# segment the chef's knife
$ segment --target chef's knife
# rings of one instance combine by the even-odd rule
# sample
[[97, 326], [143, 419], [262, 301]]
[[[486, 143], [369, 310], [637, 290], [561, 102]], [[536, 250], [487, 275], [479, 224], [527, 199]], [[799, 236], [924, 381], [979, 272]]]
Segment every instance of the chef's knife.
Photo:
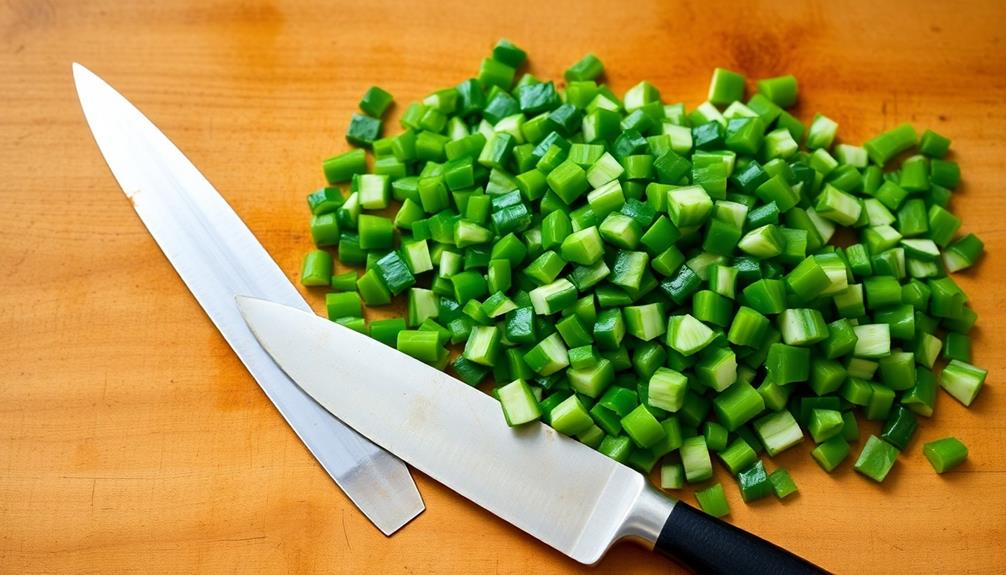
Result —
[[240, 297], [238, 305], [256, 337], [284, 371], [313, 398], [347, 424], [423, 472], [481, 506], [574, 559], [587, 564], [596, 562], [617, 539], [633, 537], [702, 573], [739, 575], [743, 574], [824, 573], [820, 568], [766, 541], [660, 494], [641, 474], [539, 423], [508, 429], [497, 400], [448, 375], [372, 339], [313, 314], [266, 300]]
[[352, 501], [385, 535], [390, 535], [424, 510], [423, 502], [407, 467], [398, 459], [365, 439], [323, 409], [285, 376], [256, 341], [240, 315], [234, 299], [236, 294], [255, 295], [308, 311], [310, 307], [233, 210], [184, 154], [145, 116], [113, 88], [83, 66], [74, 63], [73, 73], [80, 102], [94, 137], [112, 173], [152, 236], [201, 306], [276, 407], [319, 462]]

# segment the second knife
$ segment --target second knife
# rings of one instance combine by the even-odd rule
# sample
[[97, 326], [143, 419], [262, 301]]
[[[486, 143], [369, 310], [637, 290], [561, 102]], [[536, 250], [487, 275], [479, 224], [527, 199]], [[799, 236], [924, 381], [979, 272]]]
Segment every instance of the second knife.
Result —
[[73, 64], [73, 74], [84, 115], [107, 164], [142, 221], [201, 306], [276, 407], [319, 462], [353, 502], [387, 536], [424, 510], [423, 502], [406, 466], [398, 459], [362, 437], [326, 411], [287, 378], [256, 341], [240, 315], [233, 298], [238, 294], [253, 294], [308, 311], [309, 306], [234, 211], [183, 153], [145, 116], [107, 83], [79, 64]]

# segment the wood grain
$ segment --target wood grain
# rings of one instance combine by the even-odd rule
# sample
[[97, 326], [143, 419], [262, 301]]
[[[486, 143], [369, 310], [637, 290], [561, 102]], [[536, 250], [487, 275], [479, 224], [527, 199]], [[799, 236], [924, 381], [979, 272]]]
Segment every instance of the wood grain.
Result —
[[[978, 271], [960, 277], [981, 317], [975, 340], [975, 360], [992, 371], [987, 387], [970, 411], [940, 394], [937, 412], [883, 486], [873, 484], [847, 470], [824, 475], [800, 447], [779, 457], [802, 488], [798, 498], [744, 505], [731, 487], [732, 521], [840, 573], [1001, 573], [1006, 571], [1006, 456], [1003, 451], [1005, 394], [997, 382], [1004, 369], [1006, 225], [1002, 175], [1006, 170], [1006, 49], [1006, 4], [999, 2], [745, 2], [743, 8], [722, 2], [605, 4], [557, 0], [553, 2], [453, 3], [173, 0], [155, 2], [8, 0], [0, 10], [0, 195], [0, 573], [572, 573], [586, 570], [417, 473], [428, 511], [390, 540], [378, 534], [331, 483], [249, 377], [148, 236], [103, 163], [82, 118], [71, 81], [70, 62], [81, 61], [108, 80], [147, 113], [209, 177], [293, 279], [308, 240], [303, 195], [321, 182], [320, 159], [346, 148], [341, 135], [362, 90], [377, 82], [405, 103], [471, 75], [496, 38], [506, 35], [531, 52], [533, 73], [553, 78], [589, 49], [603, 58], [616, 93], [643, 77], [691, 107], [702, 100], [712, 66], [725, 65], [754, 78], [792, 71], [801, 81], [801, 118], [821, 109], [839, 122], [841, 138], [854, 143], [905, 120], [949, 135], [966, 178], [953, 207], [985, 241], [989, 252]], [[937, 477], [920, 455], [921, 442], [953, 433], [967, 443], [973, 456], [959, 472]], [[674, 565], [629, 544], [618, 546], [594, 569], [595, 573], [676, 573]]]

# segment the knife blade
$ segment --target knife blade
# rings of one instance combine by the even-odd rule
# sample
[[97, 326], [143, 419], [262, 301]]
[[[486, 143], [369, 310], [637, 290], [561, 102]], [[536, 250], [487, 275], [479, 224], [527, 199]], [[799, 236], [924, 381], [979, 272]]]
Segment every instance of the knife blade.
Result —
[[617, 539], [635, 538], [702, 573], [823, 573], [820, 568], [770, 543], [658, 493], [641, 474], [538, 422], [512, 429], [507, 426], [497, 400], [425, 364], [354, 331], [310, 313], [266, 300], [238, 297], [239, 308], [260, 343], [292, 379], [325, 408], [364, 435], [463, 496], [574, 559], [587, 564], [596, 562]]
[[234, 299], [236, 294], [257, 295], [307, 311], [311, 309], [247, 227], [201, 173], [165, 135], [121, 94], [85, 67], [73, 63], [73, 76], [84, 115], [106, 163], [152, 236], [196, 299], [272, 402], [329, 475], [380, 531], [389, 536], [424, 510], [423, 501], [405, 463], [359, 435], [311, 399], [282, 372], [259, 345], [241, 317]]

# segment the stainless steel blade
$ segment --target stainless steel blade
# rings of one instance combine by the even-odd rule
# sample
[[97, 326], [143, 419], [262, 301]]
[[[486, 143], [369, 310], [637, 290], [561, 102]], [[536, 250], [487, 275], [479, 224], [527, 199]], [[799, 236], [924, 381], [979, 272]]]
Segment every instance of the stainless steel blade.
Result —
[[390, 535], [425, 509], [406, 464], [356, 433], [312, 400], [281, 371], [257, 342], [240, 315], [234, 299], [237, 294], [254, 295], [310, 312], [309, 306], [233, 210], [191, 162], [145, 116], [113, 88], [83, 66], [74, 63], [73, 73], [82, 109], [96, 141], [110, 169], [142, 221], [201, 306], [289, 424], [343, 491], [383, 533]]
[[583, 564], [596, 562], [616, 539], [632, 535], [652, 544], [675, 504], [656, 492], [640, 474], [539, 423], [513, 429], [508, 428], [497, 400], [419, 361], [395, 351], [370, 338], [308, 312], [257, 299], [239, 298], [239, 306], [255, 335], [284, 371], [317, 401], [356, 430], [455, 491]]

